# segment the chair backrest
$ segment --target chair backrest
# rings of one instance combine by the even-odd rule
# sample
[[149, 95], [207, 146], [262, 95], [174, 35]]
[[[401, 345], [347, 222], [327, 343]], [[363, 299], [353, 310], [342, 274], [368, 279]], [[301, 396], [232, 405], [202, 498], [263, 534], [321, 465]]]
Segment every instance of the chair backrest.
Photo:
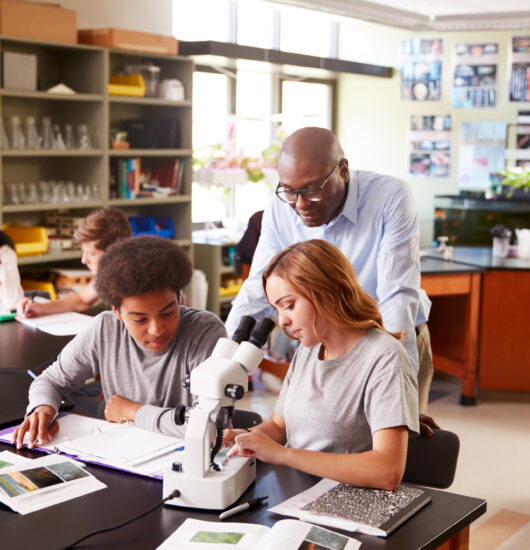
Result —
[[255, 412], [239, 409], [235, 409], [234, 413], [232, 417], [232, 424], [234, 428], [241, 428], [246, 429], [256, 425], [262, 422], [262, 416]]
[[409, 439], [406, 467], [402, 481], [440, 488], [447, 488], [452, 484], [455, 475], [460, 445], [459, 438], [455, 433], [445, 430], [435, 429], [433, 437], [420, 436]]

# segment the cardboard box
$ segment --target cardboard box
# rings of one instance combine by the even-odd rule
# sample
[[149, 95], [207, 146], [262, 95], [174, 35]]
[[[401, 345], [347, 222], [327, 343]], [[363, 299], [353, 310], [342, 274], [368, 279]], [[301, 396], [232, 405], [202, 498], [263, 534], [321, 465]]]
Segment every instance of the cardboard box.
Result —
[[20, 89], [33, 91], [37, 89], [37, 56], [34, 54], [26, 54], [4, 51], [3, 54], [3, 87], [6, 89]]
[[18, 0], [0, 0], [0, 34], [4, 36], [44, 41], [77, 44], [77, 12], [62, 8], [55, 4], [37, 3]]
[[104, 29], [78, 30], [78, 39], [80, 43], [106, 47], [150, 53], [174, 55], [178, 54], [178, 43], [177, 39], [173, 37], [143, 32], [109, 28]]

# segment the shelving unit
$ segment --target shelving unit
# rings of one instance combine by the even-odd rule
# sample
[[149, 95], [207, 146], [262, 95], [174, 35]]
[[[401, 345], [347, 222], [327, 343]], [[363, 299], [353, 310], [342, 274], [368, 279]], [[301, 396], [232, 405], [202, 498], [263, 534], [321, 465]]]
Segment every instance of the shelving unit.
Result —
[[[75, 131], [78, 124], [87, 124], [92, 147], [88, 150], [0, 150], [0, 224], [43, 224], [45, 213], [54, 210], [67, 210], [76, 216], [84, 216], [94, 209], [111, 206], [119, 207], [128, 215], [170, 216], [173, 220], [175, 228], [174, 242], [185, 248], [192, 255], [191, 226], [192, 142], [192, 83], [193, 61], [187, 57], [123, 51], [82, 45], [68, 45], [0, 37], [0, 53], [6, 51], [37, 55], [38, 91], [0, 89], [0, 114], [9, 135], [11, 115], [19, 115], [24, 130], [26, 117], [33, 116], [40, 131], [42, 118], [48, 116], [63, 129], [65, 124], [71, 123]], [[133, 199], [111, 198], [109, 192], [112, 158], [146, 158], [152, 165], [158, 159], [182, 159], [185, 163], [182, 186], [179, 195], [165, 198], [141, 198]], [[144, 97], [109, 96], [107, 86], [110, 74], [120, 71], [126, 64], [144, 64], [153, 62], [161, 67], [161, 78], [178, 78], [184, 85], [186, 100], [180, 101]], [[174, 119], [178, 121], [180, 140], [177, 147], [169, 149], [143, 149], [113, 150], [110, 146], [110, 129], [129, 119], [138, 118]], [[99, 199], [86, 201], [38, 204], [7, 204], [5, 190], [7, 181], [63, 180], [89, 184], [99, 190]], [[50, 264], [78, 261], [81, 256], [79, 250], [19, 258], [19, 265]], [[48, 93], [44, 90], [60, 82], [75, 90], [75, 94]]]
[[227, 278], [238, 278], [239, 276], [235, 273], [233, 265], [226, 265], [223, 261], [223, 257], [229, 257], [227, 250], [238, 244], [234, 242], [213, 243], [204, 241], [194, 240], [194, 249], [195, 267], [201, 270], [205, 273], [208, 284], [208, 288], [207, 309], [219, 316], [223, 319], [223, 304], [229, 304], [235, 297], [238, 292], [225, 296], [220, 296], [220, 289], [223, 284], [223, 280]]

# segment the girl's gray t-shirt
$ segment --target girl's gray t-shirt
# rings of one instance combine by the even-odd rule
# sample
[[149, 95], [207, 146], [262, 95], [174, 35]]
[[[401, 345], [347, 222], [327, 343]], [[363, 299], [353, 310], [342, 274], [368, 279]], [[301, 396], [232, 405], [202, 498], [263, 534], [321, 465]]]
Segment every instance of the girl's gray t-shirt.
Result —
[[191, 394], [182, 385], [184, 377], [203, 361], [209, 357], [218, 339], [227, 335], [221, 320], [212, 313], [181, 306], [179, 326], [174, 337], [165, 351], [157, 354], [141, 346], [132, 338], [124, 324], [111, 312], [103, 312], [94, 318], [87, 329], [75, 337], [62, 351], [55, 362], [42, 373], [30, 386], [28, 414], [38, 405], [47, 404], [58, 410], [62, 398], [83, 385], [87, 379], [100, 375], [105, 402], [116, 394], [143, 405], [136, 414], [135, 424], [139, 427], [172, 435], [183, 436], [186, 427], [176, 425], [173, 419], [173, 410], [178, 404], [191, 405]]
[[372, 433], [382, 429], [406, 425], [411, 433], [417, 435], [419, 430], [417, 379], [404, 348], [398, 340], [380, 329], [369, 329], [355, 347], [342, 357], [324, 362], [318, 358], [320, 344], [311, 347], [299, 346], [291, 363], [275, 407], [275, 412], [285, 420], [288, 447], [336, 453], [356, 453], [372, 449]]

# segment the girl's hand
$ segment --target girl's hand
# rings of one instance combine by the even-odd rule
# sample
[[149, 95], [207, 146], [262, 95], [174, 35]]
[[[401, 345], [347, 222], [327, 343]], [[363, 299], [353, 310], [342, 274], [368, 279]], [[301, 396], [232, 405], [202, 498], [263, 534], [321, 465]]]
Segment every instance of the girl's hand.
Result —
[[283, 457], [286, 448], [276, 442], [262, 431], [257, 428], [250, 432], [245, 431], [235, 436], [235, 442], [233, 446], [227, 454], [227, 457], [236, 455], [246, 457], [254, 456], [260, 460], [281, 466]]
[[228, 446], [232, 447], [234, 444], [234, 440], [237, 435], [242, 434], [249, 433], [247, 430], [243, 429], [225, 429], [224, 431], [223, 429], [223, 434], [222, 447], [227, 446]]

